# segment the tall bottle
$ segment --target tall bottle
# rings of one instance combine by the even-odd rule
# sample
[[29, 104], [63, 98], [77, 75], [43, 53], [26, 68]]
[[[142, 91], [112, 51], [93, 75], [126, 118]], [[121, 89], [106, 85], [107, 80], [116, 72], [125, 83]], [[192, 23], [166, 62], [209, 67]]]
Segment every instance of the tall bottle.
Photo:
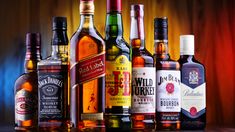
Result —
[[206, 125], [206, 88], [205, 67], [200, 62], [195, 59], [194, 54], [194, 36], [192, 35], [181, 35], [180, 38], [180, 57], [179, 61], [181, 66], [181, 93], [182, 97], [181, 116], [181, 129], [187, 129], [191, 130], [198, 129], [204, 129]]
[[123, 30], [121, 10], [121, 0], [107, 0], [107, 4], [106, 27], [106, 34], [105, 38], [106, 42], [106, 78], [105, 82], [106, 86], [105, 91], [106, 96], [105, 113], [106, 129], [108, 130], [112, 129], [123, 130], [129, 130], [131, 126], [130, 119], [131, 95], [131, 51], [130, 47], [124, 39], [123, 36]]
[[70, 61], [71, 67], [70, 65], [71, 85], [71, 119], [74, 127], [84, 128], [96, 128], [98, 129], [104, 127], [104, 108], [105, 102], [104, 104], [105, 92], [105, 43], [103, 39], [96, 29], [93, 22], [94, 10], [94, 0], [80, 0], [80, 13], [81, 17], [80, 21], [80, 25], [76, 32], [73, 35], [71, 39], [70, 56]]
[[164, 18], [155, 18], [154, 23], [154, 27], [155, 50], [156, 68], [157, 76], [156, 74], [157, 86], [157, 95], [156, 104], [157, 104], [156, 108], [157, 113], [156, 114], [157, 129], [174, 130], [179, 130], [180, 128], [180, 115], [181, 103], [180, 74], [180, 65], [178, 62], [171, 60], [168, 51], [168, 21], [166, 17], [162, 17]]
[[37, 115], [38, 101], [37, 103], [38, 97], [38, 85], [37, 66], [37, 62], [41, 60], [41, 37], [39, 33], [27, 33], [26, 38], [26, 53], [24, 66], [25, 68], [25, 73], [18, 78], [15, 83], [14, 89], [15, 99], [15, 129], [18, 130], [23, 130], [32, 129], [37, 127]]
[[69, 117], [68, 98], [68, 48], [67, 25], [67, 21], [65, 17], [53, 17], [53, 24], [52, 51], [51, 56], [43, 60], [38, 63], [38, 86], [39, 90], [38, 93], [39, 97], [38, 101], [39, 105], [38, 111], [39, 109], [38, 120], [40, 129], [56, 129], [62, 127], [67, 127], [67, 122]]
[[155, 116], [156, 100], [155, 102], [156, 96], [156, 77], [154, 63], [154, 59], [150, 52], [145, 48], [144, 22], [143, 20], [144, 14], [144, 7], [141, 3], [136, 5], [131, 5], [131, 22], [130, 39], [132, 47], [132, 97], [131, 106], [132, 128], [137, 129], [155, 129]]

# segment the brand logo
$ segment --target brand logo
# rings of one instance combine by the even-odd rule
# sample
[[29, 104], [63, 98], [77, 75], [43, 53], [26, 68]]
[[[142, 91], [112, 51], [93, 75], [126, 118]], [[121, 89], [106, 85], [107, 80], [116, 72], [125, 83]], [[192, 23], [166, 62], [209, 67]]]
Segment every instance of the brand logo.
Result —
[[174, 91], [174, 84], [172, 83], [168, 83], [166, 86], [166, 91], [170, 94], [172, 94]]
[[194, 71], [189, 72], [189, 84], [198, 84], [199, 79], [198, 75], [199, 76], [197, 71], [193, 70]]
[[132, 87], [133, 85], [134, 90], [133, 90], [135, 95], [145, 95], [143, 96], [150, 95], [154, 95], [154, 94], [153, 80], [152, 79], [142, 78], [135, 78]]
[[57, 93], [59, 89], [58, 88], [63, 86], [63, 81], [56, 78], [53, 78], [49, 76], [49, 77], [46, 78], [40, 81], [39, 82], [39, 88], [41, 88], [43, 93], [48, 96], [52, 96], [56, 94]]
[[197, 111], [196, 107], [192, 107], [191, 106], [190, 111], [191, 116], [196, 116], [197, 115]]
[[[178, 83], [179, 83], [180, 86], [180, 79], [176, 77], [172, 76], [174, 75], [168, 74], [168, 76], [160, 76], [160, 81], [159, 79], [158, 85], [161, 85], [163, 82], [168, 81], [174, 81]], [[171, 84], [168, 85], [171, 86]]]

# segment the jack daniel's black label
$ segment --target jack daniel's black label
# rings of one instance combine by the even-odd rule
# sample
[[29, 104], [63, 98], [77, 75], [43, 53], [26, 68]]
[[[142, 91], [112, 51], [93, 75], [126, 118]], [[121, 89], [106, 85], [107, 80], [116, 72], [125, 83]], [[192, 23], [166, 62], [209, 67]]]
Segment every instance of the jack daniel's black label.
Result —
[[63, 118], [63, 99], [64, 85], [65, 76], [66, 78], [65, 73], [61, 72], [52, 72], [54, 73], [46, 72], [39, 72], [38, 84], [39, 92], [39, 118], [42, 119], [59, 119]]

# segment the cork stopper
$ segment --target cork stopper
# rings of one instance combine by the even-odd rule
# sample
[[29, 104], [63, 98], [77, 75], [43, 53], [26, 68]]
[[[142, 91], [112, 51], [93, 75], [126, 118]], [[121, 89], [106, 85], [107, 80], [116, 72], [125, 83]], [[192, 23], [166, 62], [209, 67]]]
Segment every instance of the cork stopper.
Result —
[[93, 15], [94, 13], [94, 8], [95, 10], [94, 4], [94, 0], [80, 0], [80, 14], [88, 14]]

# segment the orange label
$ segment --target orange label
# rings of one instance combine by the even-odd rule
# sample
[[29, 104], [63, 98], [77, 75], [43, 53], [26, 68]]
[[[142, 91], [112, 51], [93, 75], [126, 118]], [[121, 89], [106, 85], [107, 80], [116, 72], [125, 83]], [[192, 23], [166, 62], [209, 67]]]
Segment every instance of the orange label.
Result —
[[118, 56], [115, 61], [106, 61], [106, 82], [105, 80], [106, 86], [106, 108], [112, 106], [131, 106], [131, 93], [130, 95], [131, 89], [131, 63], [125, 55], [120, 55], [122, 56]]

